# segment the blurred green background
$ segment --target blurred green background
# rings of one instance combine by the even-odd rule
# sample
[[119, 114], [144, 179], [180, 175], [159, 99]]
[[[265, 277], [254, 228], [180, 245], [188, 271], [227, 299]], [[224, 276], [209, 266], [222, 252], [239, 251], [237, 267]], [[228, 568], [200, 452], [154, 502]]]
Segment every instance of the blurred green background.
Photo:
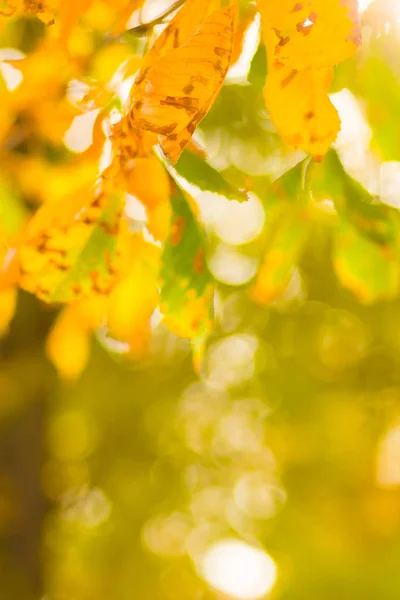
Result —
[[[363, 12], [364, 47], [355, 58], [337, 68], [333, 99], [344, 123], [334, 153], [312, 172], [313, 192], [303, 244], [292, 244], [292, 220], [275, 221], [276, 200], [270, 184], [304, 158], [300, 153], [289, 153], [278, 140], [264, 107], [262, 93], [266, 69], [255, 23], [241, 67], [233, 71], [200, 132], [213, 165], [239, 186], [252, 177], [251, 200], [243, 206], [204, 192], [196, 195], [210, 240], [209, 267], [217, 280], [216, 325], [200, 374], [194, 374], [189, 344], [172, 335], [155, 319], [150, 350], [145, 359], [129, 365], [117, 345], [99, 331], [86, 369], [76, 383], [63, 383], [45, 355], [44, 342], [55, 319], [55, 311], [21, 291], [16, 313], [0, 344], [0, 598], [6, 600], [190, 600], [270, 598], [274, 600], [398, 600], [400, 591], [400, 323], [398, 239], [400, 195], [400, 14], [397, 3], [374, 0]], [[273, 234], [282, 230], [290, 280], [268, 306], [252, 302], [248, 289]], [[24, 50], [44, 33], [42, 24], [19, 18], [3, 31], [2, 47]], [[58, 165], [67, 159], [39, 143], [31, 151]], [[284, 207], [296, 214], [297, 189]], [[4, 145], [1, 156], [3, 168], [11, 150]]]

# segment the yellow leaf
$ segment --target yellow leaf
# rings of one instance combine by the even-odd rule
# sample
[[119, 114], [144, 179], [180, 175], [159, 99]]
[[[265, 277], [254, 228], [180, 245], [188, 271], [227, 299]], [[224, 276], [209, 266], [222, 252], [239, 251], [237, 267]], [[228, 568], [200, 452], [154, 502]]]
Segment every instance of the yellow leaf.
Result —
[[153, 154], [146, 158], [135, 158], [132, 164], [132, 168], [127, 175], [127, 191], [136, 197], [147, 207], [151, 208], [161, 203], [168, 202], [170, 194], [170, 188], [169, 177], [164, 167], [159, 159]]
[[143, 158], [138, 157], [134, 159], [132, 167], [130, 171], [126, 173], [126, 179], [127, 191], [134, 196], [145, 206], [148, 220], [148, 229], [156, 240], [164, 241], [168, 233], [171, 214], [171, 210], [169, 201], [170, 193], [170, 183], [169, 176], [161, 162], [153, 153], [149, 157]]
[[18, 117], [14, 125], [16, 136], [26, 138], [34, 132], [57, 146], [74, 118], [80, 111], [69, 102], [65, 94], [65, 90], [69, 80], [74, 77], [77, 71], [76, 67], [59, 46], [55, 40], [46, 39], [32, 54], [25, 58], [5, 61], [21, 72], [23, 80], [9, 95], [10, 105]]
[[317, 68], [333, 66], [350, 57], [358, 49], [355, 41], [359, 39], [355, 32], [359, 27], [358, 21], [354, 23], [352, 19], [357, 19], [356, 1], [352, 0], [309, 0], [305, 2], [295, 2], [291, 0], [259, 0], [259, 4], [264, 20], [264, 26], [269, 28], [273, 35], [269, 48], [271, 61], [275, 59], [293, 69], [302, 70], [312, 67]]
[[104, 32], [112, 32], [116, 34], [122, 33], [130, 16], [144, 4], [145, 0], [93, 0], [90, 7], [85, 16], [85, 22], [93, 29]]
[[132, 168], [132, 161], [137, 157], [141, 158], [150, 156], [152, 152], [152, 147], [157, 141], [156, 135], [146, 131], [136, 131], [131, 128], [127, 115], [113, 126], [112, 131], [111, 140], [113, 147], [114, 156], [112, 166], [113, 177], [115, 178], [121, 175], [125, 178], [125, 174], [130, 172]]
[[[91, 71], [91, 76], [97, 81], [109, 83], [118, 68], [126, 61], [128, 61], [127, 66], [134, 70], [135, 73], [139, 65], [139, 58], [135, 56], [131, 57], [131, 50], [126, 44], [116, 43], [114, 44], [108, 45], [98, 51], [94, 57], [93, 63]], [[125, 71], [125, 77], [130, 75]]]
[[273, 122], [281, 136], [292, 146], [318, 157], [324, 154], [335, 140], [340, 127], [340, 121], [336, 111], [329, 99], [328, 95], [333, 75], [333, 66], [349, 57], [355, 52], [360, 41], [356, 0], [311, 0], [295, 3], [291, 0], [257, 0], [262, 17], [263, 34], [268, 56], [268, 72], [265, 90], [265, 100]]
[[19, 59], [10, 59], [6, 61], [21, 72], [23, 76], [23, 82], [16, 89], [13, 93], [14, 102], [25, 103], [27, 104], [32, 103], [33, 98], [40, 97], [42, 98], [52, 94], [56, 95], [74, 73], [76, 68], [68, 61], [68, 57], [55, 41], [47, 39], [39, 45], [35, 51], [25, 58]]
[[165, 55], [170, 51], [183, 45], [188, 39], [194, 35], [199, 27], [210, 13], [221, 8], [221, 0], [187, 0], [182, 7], [154, 43], [149, 52], [145, 55], [138, 79], [142, 78], [144, 72], [147, 68], [155, 59]]
[[169, 202], [164, 202], [152, 207], [147, 208], [147, 216], [148, 220], [147, 225], [149, 232], [153, 235], [154, 239], [165, 243], [169, 231], [171, 219], [171, 208]]
[[121, 228], [122, 196], [116, 193], [105, 193], [97, 190], [94, 195], [88, 190], [83, 190], [80, 195], [61, 202], [42, 206], [33, 217], [19, 251], [21, 274], [21, 286], [47, 302], [63, 302], [90, 295], [107, 295], [118, 280], [121, 263], [121, 246], [124, 241], [125, 228]]
[[159, 301], [158, 284], [158, 273], [160, 258], [160, 248], [146, 242], [141, 238], [134, 238], [132, 246], [132, 266], [126, 277], [118, 284], [109, 297], [107, 313], [107, 325], [112, 336], [118, 339], [129, 343], [131, 353], [135, 356], [143, 354], [147, 349], [150, 338], [150, 318]]
[[292, 146], [300, 149], [317, 157], [323, 155], [335, 140], [340, 127], [340, 121], [336, 110], [329, 99], [328, 92], [333, 74], [332, 69], [328, 68], [319, 70], [309, 69], [302, 71], [297, 71], [278, 63], [273, 66], [268, 75], [264, 92], [266, 104], [279, 134]]
[[[15, 13], [21, 13], [34, 14], [47, 25], [54, 23], [54, 16], [60, 0], [5, 0], [6, 7], [9, 11], [9, 16]], [[6, 11], [2, 11], [3, 14], [7, 14]]]
[[65, 1], [61, 1], [61, 2], [58, 14], [60, 26], [60, 39], [61, 43], [66, 44], [72, 31], [77, 24], [82, 14], [89, 8], [93, 1], [94, 0], [71, 0]]
[[85, 367], [90, 354], [90, 334], [88, 330], [81, 321], [75, 309], [74, 303], [64, 309], [59, 315], [46, 341], [46, 353], [57, 369], [62, 378], [69, 380], [73, 380], [77, 379]]
[[105, 320], [107, 301], [102, 297], [94, 297], [79, 300], [70, 304], [59, 313], [46, 341], [46, 353], [57, 369], [62, 378], [69, 380], [76, 380], [84, 369], [90, 354], [90, 337], [93, 331], [99, 327]]
[[0, 337], [6, 334], [8, 330], [9, 324], [14, 315], [16, 307], [17, 297], [17, 291], [15, 288], [12, 288], [0, 291]]
[[[58, 202], [64, 200], [68, 203], [68, 198], [81, 192], [82, 188], [89, 189], [95, 179], [98, 172], [97, 161], [93, 160], [83, 162], [77, 160], [68, 164], [56, 164], [49, 162], [39, 155], [17, 156], [12, 157], [8, 165], [22, 192], [33, 201], [39, 203]], [[90, 156], [88, 148], [86, 158], [96, 158], [93, 152]], [[42, 185], [45, 180], [46, 185]]]
[[237, 7], [235, 3], [227, 8], [210, 13], [195, 33], [180, 46], [169, 51], [163, 55], [155, 57], [150, 64], [140, 71], [132, 92], [132, 106], [128, 115], [129, 124], [132, 129], [139, 131], [149, 131], [157, 135], [158, 141], [167, 157], [173, 162], [177, 161], [183, 149], [190, 139], [201, 119], [206, 115], [214, 101], [222, 85], [230, 65], [237, 17]]

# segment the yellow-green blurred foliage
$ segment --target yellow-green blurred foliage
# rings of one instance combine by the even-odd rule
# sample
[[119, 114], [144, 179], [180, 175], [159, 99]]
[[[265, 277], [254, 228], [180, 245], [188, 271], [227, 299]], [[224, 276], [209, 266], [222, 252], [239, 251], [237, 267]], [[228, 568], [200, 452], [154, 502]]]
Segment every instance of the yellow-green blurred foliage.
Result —
[[[400, 14], [398, 3], [385, 0], [361, 3], [363, 48], [336, 68], [332, 98], [343, 125], [334, 147], [319, 164], [283, 145], [265, 109], [263, 93], [267, 67], [259, 17], [250, 2], [242, 1], [239, 58], [230, 71], [218, 99], [196, 133], [210, 160], [204, 167], [204, 150], [192, 147], [176, 168], [194, 199], [177, 198], [169, 205], [171, 179], [155, 156], [126, 176], [123, 205], [130, 238], [122, 250], [124, 277], [107, 297], [78, 298], [60, 309], [24, 291], [15, 292], [14, 254], [33, 211], [49, 204], [50, 233], [56, 241], [68, 235], [78, 247], [87, 232], [74, 216], [65, 235], [58, 207], [79, 205], [81, 214], [100, 209], [93, 185], [110, 152], [108, 137], [148, 43], [159, 30], [145, 25], [166, 11], [171, 2], [138, 2], [97, 0], [74, 3], [59, 21], [59, 4], [14, 2], [0, 2], [4, 14], [10, 4], [16, 14], [0, 16], [0, 253], [7, 266], [0, 307], [0, 600], [256, 600], [397, 600], [400, 596], [400, 306], [399, 294], [400, 120]], [[195, 218], [204, 224], [209, 279], [193, 281], [209, 303], [215, 285], [215, 322], [211, 331], [206, 307], [190, 294], [185, 268], [160, 245], [183, 234], [179, 224], [189, 215], [193, 222], [184, 246], [187, 257], [200, 234]], [[199, 313], [204, 317], [204, 336], [190, 344], [190, 339]], [[172, 287], [159, 302], [159, 268]], [[62, 294], [73, 294], [74, 287], [63, 281]], [[248, 188], [248, 202], [238, 201]], [[194, 259], [204, 258], [197, 245]]]

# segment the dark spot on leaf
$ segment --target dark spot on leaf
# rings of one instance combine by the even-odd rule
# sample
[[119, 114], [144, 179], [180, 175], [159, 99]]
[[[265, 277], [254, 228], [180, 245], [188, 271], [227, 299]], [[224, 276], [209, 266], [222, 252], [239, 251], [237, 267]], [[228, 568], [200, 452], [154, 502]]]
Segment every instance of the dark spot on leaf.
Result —
[[192, 93], [194, 89], [194, 85], [192, 84], [188, 84], [183, 88], [183, 92], [186, 94], [190, 94]]
[[199, 102], [197, 98], [193, 98], [189, 96], [179, 97], [168, 96], [164, 99], [160, 100], [160, 105], [172, 106], [175, 108], [184, 110], [189, 114], [196, 113], [198, 110]]
[[177, 246], [180, 242], [182, 238], [186, 222], [185, 217], [177, 216], [174, 221], [172, 227], [171, 226], [170, 241], [172, 246]]
[[280, 38], [279, 44], [277, 44], [281, 47], [286, 45], [290, 41], [290, 37], [288, 36]]
[[150, 67], [147, 67], [143, 72], [139, 72], [139, 73], [135, 81], [135, 84], [138, 85], [144, 80]]
[[229, 55], [229, 50], [226, 49], [221, 47], [214, 47], [214, 52], [217, 56], [222, 57]]
[[196, 254], [193, 260], [193, 268], [194, 272], [198, 275], [203, 274], [205, 270], [205, 253], [203, 248], [201, 248]]
[[298, 72], [299, 71], [293, 70], [292, 70], [290, 74], [281, 82], [281, 88], [283, 88], [287, 86], [296, 76]]

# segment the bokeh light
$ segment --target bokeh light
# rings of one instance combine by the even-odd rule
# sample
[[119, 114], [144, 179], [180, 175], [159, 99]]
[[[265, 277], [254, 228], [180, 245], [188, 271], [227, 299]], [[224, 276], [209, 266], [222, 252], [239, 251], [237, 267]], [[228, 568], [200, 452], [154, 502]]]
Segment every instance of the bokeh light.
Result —
[[207, 582], [217, 589], [236, 598], [244, 600], [252, 600], [265, 596], [274, 586], [277, 576], [277, 571], [275, 563], [263, 550], [252, 547], [245, 543], [238, 540], [227, 540], [219, 541], [206, 552], [202, 565], [202, 573]]

